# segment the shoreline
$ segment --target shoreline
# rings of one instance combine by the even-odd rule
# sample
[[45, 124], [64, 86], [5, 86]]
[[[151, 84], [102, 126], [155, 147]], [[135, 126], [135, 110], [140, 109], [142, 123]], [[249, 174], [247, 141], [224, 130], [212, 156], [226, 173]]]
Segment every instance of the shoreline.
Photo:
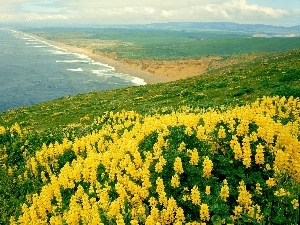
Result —
[[164, 83], [172, 81], [172, 80], [165, 77], [158, 76], [145, 71], [143, 71], [123, 63], [108, 57], [92, 52], [92, 50], [87, 49], [74, 46], [68, 45], [64, 43], [47, 39], [31, 33], [25, 33], [28, 35], [41, 41], [44, 41], [50, 44], [55, 46], [66, 50], [72, 53], [82, 54], [87, 56], [96, 62], [98, 62], [113, 67], [115, 72], [118, 73], [135, 77], [142, 79], [143, 79], [146, 84]]

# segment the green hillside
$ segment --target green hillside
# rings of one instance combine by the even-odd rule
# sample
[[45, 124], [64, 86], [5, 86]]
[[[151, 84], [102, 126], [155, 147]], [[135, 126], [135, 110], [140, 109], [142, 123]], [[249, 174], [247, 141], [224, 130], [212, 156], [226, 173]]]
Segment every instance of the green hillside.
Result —
[[[204, 75], [163, 84], [155, 84], [65, 97], [56, 100], [5, 112], [0, 115], [0, 224], [90, 224], [151, 224], [221, 224], [276, 224], [299, 224], [300, 172], [299, 168], [300, 122], [300, 63], [300, 49], [286, 52], [265, 54], [263, 59], [208, 73]], [[263, 98], [263, 96], [280, 96], [272, 98]]]
[[274, 53], [267, 55], [262, 59], [249, 63], [191, 78], [181, 80], [164, 84], [158, 84], [104, 91], [65, 97], [57, 100], [36, 105], [20, 109], [13, 110], [0, 114], [0, 123], [6, 126], [10, 126], [16, 122], [25, 127], [41, 130], [53, 127], [65, 126], [71, 123], [79, 123], [81, 118], [87, 116], [91, 118], [91, 122], [95, 116], [96, 117], [110, 111], [133, 110], [143, 114], [152, 113], [163, 108], [164, 110], [169, 111], [173, 109], [178, 109], [183, 106], [205, 108], [213, 106], [228, 105], [239, 105], [253, 101], [257, 98], [270, 95], [289, 96], [299, 97], [300, 85], [300, 50], [296, 50], [277, 54]]

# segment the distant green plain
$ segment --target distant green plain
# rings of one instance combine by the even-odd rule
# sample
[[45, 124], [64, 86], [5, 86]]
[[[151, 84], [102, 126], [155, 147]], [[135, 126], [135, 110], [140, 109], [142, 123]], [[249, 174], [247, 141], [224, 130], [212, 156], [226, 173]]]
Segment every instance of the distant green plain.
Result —
[[249, 34], [224, 33], [224, 32], [193, 31], [153, 30], [110, 28], [45, 28], [43, 29], [31, 29], [25, 31], [37, 34], [47, 39], [63, 42], [72, 45], [80, 47], [85, 47], [107, 53], [116, 53], [118, 59], [130, 58], [135, 59], [164, 60], [192, 59], [216, 55], [231, 55], [252, 53], [273, 52], [281, 52], [299, 48], [300, 44], [300, 37], [287, 38], [277, 37], [266, 38], [264, 37], [253, 37]]

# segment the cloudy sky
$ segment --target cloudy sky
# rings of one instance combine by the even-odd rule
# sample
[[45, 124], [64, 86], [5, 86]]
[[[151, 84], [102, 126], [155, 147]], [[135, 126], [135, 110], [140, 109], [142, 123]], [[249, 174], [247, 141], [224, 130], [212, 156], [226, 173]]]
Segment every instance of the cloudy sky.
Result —
[[105, 0], [5, 0], [0, 0], [0, 23], [18, 23], [42, 25], [44, 26], [51, 25], [86, 24], [129, 24], [165, 22], [219, 22], [256, 23], [289, 26], [300, 25], [300, 0]]

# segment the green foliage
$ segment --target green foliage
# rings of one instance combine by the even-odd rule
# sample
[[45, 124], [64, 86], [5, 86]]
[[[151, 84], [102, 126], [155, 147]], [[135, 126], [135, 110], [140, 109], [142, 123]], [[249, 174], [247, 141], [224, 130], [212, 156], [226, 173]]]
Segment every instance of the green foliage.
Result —
[[296, 88], [288, 86], [280, 86], [282, 87], [278, 87], [273, 90], [270, 94], [272, 96], [283, 96], [290, 97], [288, 96], [300, 97], [300, 88]]
[[68, 150], [64, 152], [64, 154], [58, 157], [58, 162], [59, 168], [62, 168], [67, 162], [71, 163], [73, 160], [77, 158], [75, 154], [72, 150]]
[[250, 94], [255, 91], [254, 90], [253, 88], [241, 88], [237, 90], [233, 95], [234, 97], [241, 96], [246, 94]]
[[300, 80], [300, 71], [295, 69], [290, 69], [292, 70], [288, 70], [288, 71], [283, 73], [282, 77], [279, 78], [279, 82], [290, 82]]

